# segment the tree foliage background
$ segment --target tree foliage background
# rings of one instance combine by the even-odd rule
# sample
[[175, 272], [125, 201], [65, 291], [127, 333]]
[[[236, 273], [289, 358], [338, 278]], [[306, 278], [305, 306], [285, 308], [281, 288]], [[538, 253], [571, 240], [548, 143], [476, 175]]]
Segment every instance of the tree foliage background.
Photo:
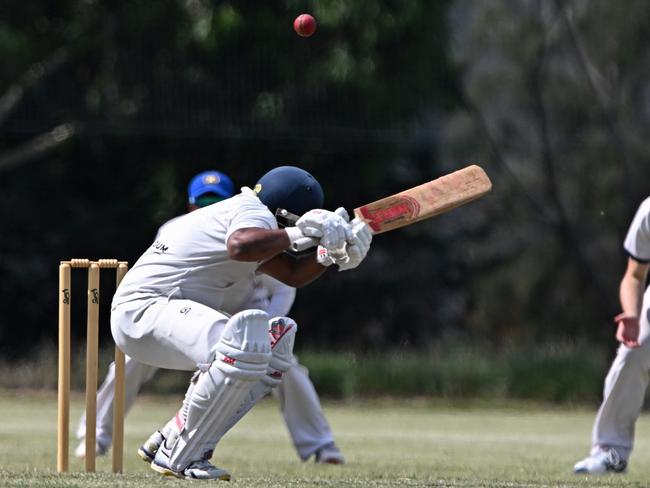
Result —
[[[184, 211], [185, 186], [194, 173], [212, 167], [229, 173], [238, 185], [252, 185], [262, 173], [279, 164], [300, 164], [324, 184], [328, 208], [355, 206], [415, 185], [472, 163], [482, 164], [495, 182], [491, 195], [442, 217], [376, 238], [369, 259], [354, 273], [332, 271], [299, 292], [293, 314], [301, 326], [300, 347], [376, 350], [429, 347], [442, 341], [471, 341], [490, 347], [580, 339], [601, 347], [613, 344], [609, 319], [617, 310], [617, 285], [626, 263], [621, 243], [636, 206], [648, 194], [650, 174], [646, 141], [650, 114], [648, 3], [638, 0], [617, 3], [604, 0], [386, 1], [299, 0], [257, 1], [160, 0], [156, 2], [87, 0], [29, 1], [4, 0], [0, 6], [0, 350], [7, 355], [23, 354], [35, 345], [56, 340], [57, 262], [73, 257], [117, 257], [134, 263], [163, 221]], [[305, 40], [290, 28], [294, 17], [305, 10], [316, 15], [318, 33]]]

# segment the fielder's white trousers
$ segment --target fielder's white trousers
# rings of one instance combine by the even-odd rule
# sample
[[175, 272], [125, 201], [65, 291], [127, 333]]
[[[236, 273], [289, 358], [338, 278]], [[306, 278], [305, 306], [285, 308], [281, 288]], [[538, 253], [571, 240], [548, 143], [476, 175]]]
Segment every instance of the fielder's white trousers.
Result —
[[[115, 366], [113, 362], [109, 366], [107, 375], [98, 391], [97, 396], [96, 442], [105, 447], [111, 446], [112, 442], [113, 420], [113, 404], [115, 388]], [[153, 377], [158, 368], [140, 363], [129, 356], [125, 356], [125, 411], [129, 410], [135, 402], [141, 386]], [[82, 440], [85, 436], [85, 412], [77, 426], [76, 437]]]
[[334, 441], [330, 427], [325, 417], [315, 388], [309, 377], [308, 369], [297, 362], [294, 356], [294, 363], [283, 376], [281, 384], [273, 390], [273, 394], [279, 399], [282, 414], [296, 450], [301, 459], [305, 460], [322, 447]]
[[642, 408], [649, 379], [650, 365], [650, 327], [649, 322], [650, 306], [649, 293], [645, 294], [640, 324], [639, 347], [634, 349], [621, 345], [606, 377], [604, 387], [603, 400], [596, 417], [592, 433], [592, 453], [600, 446], [615, 448], [623, 460], [627, 460], [633, 448], [634, 441], [635, 425]]

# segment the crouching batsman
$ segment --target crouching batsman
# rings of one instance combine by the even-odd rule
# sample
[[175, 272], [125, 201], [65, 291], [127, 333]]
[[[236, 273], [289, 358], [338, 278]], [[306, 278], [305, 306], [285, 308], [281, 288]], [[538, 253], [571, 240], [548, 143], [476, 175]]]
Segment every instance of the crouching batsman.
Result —
[[[233, 295], [252, 286], [256, 273], [267, 274], [292, 287], [302, 287], [322, 275], [329, 265], [336, 264], [340, 270], [354, 269], [364, 260], [371, 242], [371, 232], [364, 222], [350, 219], [342, 208], [334, 212], [323, 210], [323, 192], [319, 183], [307, 172], [294, 166], [280, 166], [263, 175], [253, 189], [245, 187], [235, 196], [179, 217], [164, 228], [155, 241], [128, 272], [118, 289], [112, 302], [111, 329], [116, 343], [126, 354], [143, 363], [162, 368], [194, 371], [185, 399], [175, 417], [148, 439], [139, 450], [140, 456], [151, 460], [151, 468], [161, 474], [187, 479], [230, 479], [229, 472], [210, 463], [212, 453], [221, 438], [263, 397], [281, 382], [282, 374], [290, 367], [297, 324], [289, 317], [269, 317], [263, 310], [249, 309], [230, 315], [229, 311], [237, 300]], [[286, 252], [295, 241], [304, 237], [317, 237], [320, 243], [317, 252], [297, 255]], [[280, 209], [299, 216], [294, 226], [280, 226], [276, 217]]]

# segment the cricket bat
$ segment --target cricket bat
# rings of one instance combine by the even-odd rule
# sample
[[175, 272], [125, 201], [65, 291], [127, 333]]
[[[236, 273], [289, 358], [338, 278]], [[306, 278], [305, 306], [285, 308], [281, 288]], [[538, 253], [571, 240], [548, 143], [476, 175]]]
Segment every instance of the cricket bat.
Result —
[[[398, 193], [364, 205], [354, 209], [354, 216], [366, 222], [374, 235], [400, 228], [447, 212], [483, 196], [491, 190], [492, 184], [484, 170], [479, 165], [471, 165], [464, 168], [417, 186]], [[298, 252], [318, 245], [318, 239], [306, 237], [293, 243], [292, 250]]]

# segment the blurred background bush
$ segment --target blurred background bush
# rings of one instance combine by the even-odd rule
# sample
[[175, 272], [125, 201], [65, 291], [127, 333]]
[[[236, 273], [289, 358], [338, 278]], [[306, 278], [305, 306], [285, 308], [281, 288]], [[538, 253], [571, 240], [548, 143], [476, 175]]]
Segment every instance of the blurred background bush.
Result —
[[[354, 206], [429, 180], [471, 163], [482, 164], [495, 182], [491, 195], [444, 216], [377, 238], [367, 261], [354, 273], [329, 272], [318, 282], [300, 291], [292, 314], [301, 326], [297, 347], [324, 392], [343, 397], [354, 394], [375, 395], [392, 383], [391, 393], [433, 395], [505, 395], [563, 400], [596, 395], [615, 346], [610, 318], [618, 310], [617, 287], [626, 260], [620, 244], [636, 206], [648, 193], [650, 170], [648, 159], [650, 32], [646, 27], [650, 4], [641, 0], [620, 3], [603, 0], [387, 1], [295, 0], [261, 1], [160, 0], [156, 2], [87, 0], [4, 0], [0, 8], [0, 352], [6, 369], [35, 359], [49, 365], [40, 381], [6, 374], [1, 384], [46, 384], [54, 364], [47, 352], [56, 346], [57, 262], [73, 257], [115, 257], [134, 262], [151, 241], [159, 224], [184, 211], [186, 184], [195, 172], [214, 167], [231, 175], [238, 186], [251, 185], [267, 170], [279, 164], [301, 164], [324, 184], [327, 207]], [[319, 28], [312, 38], [299, 38], [292, 30], [293, 18], [304, 11], [315, 15]], [[80, 277], [72, 300], [83, 304], [84, 284]], [[108, 303], [111, 293], [108, 281], [102, 299]], [[84, 336], [82, 318], [73, 333]], [[107, 326], [101, 339], [111, 340]]]

